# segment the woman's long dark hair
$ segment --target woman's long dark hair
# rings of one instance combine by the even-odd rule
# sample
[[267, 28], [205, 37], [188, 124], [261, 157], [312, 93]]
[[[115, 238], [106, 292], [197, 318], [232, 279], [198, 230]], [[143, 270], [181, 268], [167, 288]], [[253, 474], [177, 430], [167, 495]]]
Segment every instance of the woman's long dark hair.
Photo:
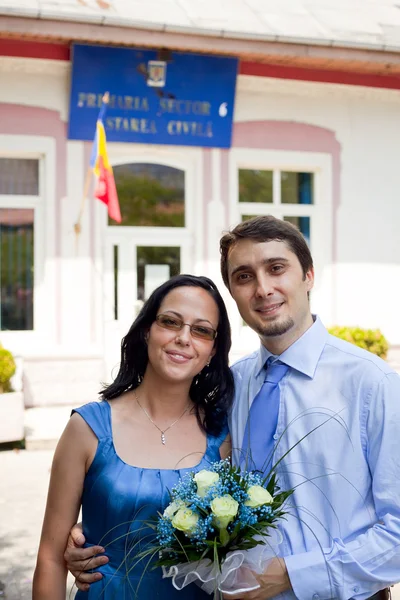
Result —
[[205, 289], [216, 302], [219, 312], [219, 319], [215, 344], [215, 354], [212, 359], [209, 366], [204, 368], [194, 379], [191, 385], [189, 393], [191, 399], [194, 403], [197, 417], [200, 427], [207, 433], [214, 435], [220, 434], [226, 422], [228, 412], [233, 401], [234, 385], [233, 377], [229, 367], [228, 357], [231, 345], [231, 330], [225, 304], [215, 284], [209, 278], [183, 274], [174, 276], [156, 289], [145, 303], [126, 336], [121, 341], [121, 359], [119, 371], [113, 383], [101, 391], [102, 400], [112, 400], [127, 391], [135, 389], [142, 381], [148, 362], [148, 355], [146, 335], [156, 318], [160, 306], [165, 297], [174, 289], [180, 287], [199, 287]]

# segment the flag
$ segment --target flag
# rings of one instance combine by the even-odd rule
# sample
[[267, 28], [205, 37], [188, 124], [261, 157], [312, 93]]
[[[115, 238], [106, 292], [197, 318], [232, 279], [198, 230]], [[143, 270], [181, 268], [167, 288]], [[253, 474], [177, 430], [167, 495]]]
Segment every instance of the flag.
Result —
[[113, 170], [108, 158], [106, 143], [106, 138], [105, 129], [103, 121], [108, 103], [108, 92], [103, 96], [103, 103], [99, 113], [96, 125], [96, 131], [91, 156], [90, 165], [94, 173], [97, 177], [97, 183], [94, 194], [95, 197], [107, 205], [109, 217], [120, 224], [121, 216], [117, 192], [114, 177]]

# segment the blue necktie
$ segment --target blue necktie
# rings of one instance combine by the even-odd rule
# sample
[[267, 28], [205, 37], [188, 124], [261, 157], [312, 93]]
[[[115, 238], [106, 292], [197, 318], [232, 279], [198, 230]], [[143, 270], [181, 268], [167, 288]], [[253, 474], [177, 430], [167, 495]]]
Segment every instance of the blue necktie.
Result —
[[274, 463], [273, 456], [274, 447], [275, 443], [274, 436], [277, 426], [280, 402], [280, 396], [279, 383], [286, 373], [289, 367], [277, 360], [272, 356], [266, 361], [266, 376], [263, 384], [260, 390], [256, 396], [251, 406], [244, 434], [242, 449], [242, 457], [241, 464], [251, 470], [258, 470], [265, 474], [269, 472]]

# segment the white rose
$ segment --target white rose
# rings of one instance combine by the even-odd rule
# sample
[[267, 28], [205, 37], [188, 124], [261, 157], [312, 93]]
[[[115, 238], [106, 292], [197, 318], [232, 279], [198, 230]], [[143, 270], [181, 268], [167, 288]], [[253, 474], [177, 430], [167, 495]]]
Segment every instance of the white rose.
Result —
[[218, 482], [219, 478], [218, 474], [214, 472], [206, 470], [202, 470], [194, 475], [194, 479], [197, 485], [197, 495], [200, 497], [204, 497], [211, 486]]
[[259, 485], [253, 485], [247, 491], [249, 499], [244, 503], [247, 507], [256, 508], [262, 506], [266, 504], [272, 504], [273, 499], [270, 493], [263, 487]]
[[238, 502], [231, 496], [231, 495], [227, 494], [223, 496], [215, 498], [210, 504], [212, 512], [214, 516], [214, 521], [216, 525], [219, 529], [226, 529], [227, 525], [233, 520], [237, 514], [239, 506]]
[[176, 513], [172, 519], [172, 525], [177, 529], [185, 533], [191, 533], [195, 528], [199, 520], [199, 516], [189, 508], [180, 508]]
[[174, 501], [169, 504], [165, 509], [163, 515], [163, 516], [168, 518], [171, 519], [175, 515], [178, 510], [184, 506], [185, 506], [184, 502], [180, 500], [176, 501]]

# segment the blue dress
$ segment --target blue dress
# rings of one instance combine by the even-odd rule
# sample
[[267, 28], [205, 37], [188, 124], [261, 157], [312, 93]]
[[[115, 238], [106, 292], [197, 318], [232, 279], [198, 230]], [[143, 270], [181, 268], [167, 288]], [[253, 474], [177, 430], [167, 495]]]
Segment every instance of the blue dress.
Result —
[[211, 462], [220, 460], [219, 449], [228, 432], [227, 427], [219, 437], [207, 436], [207, 449], [199, 464], [191, 468], [173, 470], [142, 468], [128, 465], [117, 454], [113, 443], [111, 421], [111, 409], [108, 401], [89, 403], [76, 410], [91, 428], [98, 439], [98, 446], [95, 457], [85, 478], [82, 499], [82, 517], [86, 546], [100, 545], [105, 548], [110, 562], [99, 568], [103, 575], [102, 580], [92, 583], [88, 592], [77, 591], [76, 600], [206, 600], [211, 598], [195, 584], [191, 584], [181, 591], [174, 589], [170, 578], [162, 579], [161, 568], [152, 569], [148, 559], [135, 559], [136, 555], [146, 549], [146, 544], [154, 542], [155, 532], [143, 523], [153, 520], [170, 502], [169, 491], [185, 473], [207, 468]]

